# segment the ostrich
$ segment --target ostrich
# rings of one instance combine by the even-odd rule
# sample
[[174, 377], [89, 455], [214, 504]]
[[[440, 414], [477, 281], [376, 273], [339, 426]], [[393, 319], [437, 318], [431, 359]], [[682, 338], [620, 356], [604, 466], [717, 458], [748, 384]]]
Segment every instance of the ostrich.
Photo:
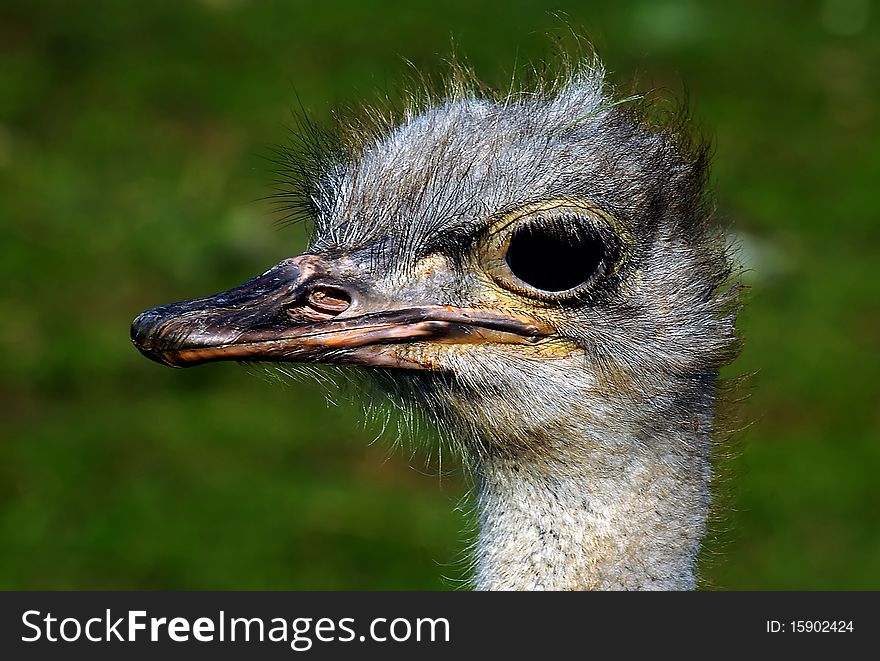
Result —
[[696, 556], [705, 532], [709, 502], [711, 439], [719, 370], [735, 353], [736, 286], [730, 285], [730, 260], [705, 192], [707, 149], [687, 136], [682, 124], [656, 126], [632, 105], [611, 100], [600, 63], [573, 65], [559, 80], [499, 96], [457, 74], [446, 93], [410, 110], [400, 123], [350, 123], [336, 148], [296, 164], [306, 176], [299, 195], [313, 219], [313, 238], [306, 253], [285, 260], [237, 288], [213, 296], [152, 308], [134, 319], [131, 339], [144, 356], [176, 368], [223, 360], [365, 365], [371, 377], [392, 400], [412, 405], [456, 441], [474, 478], [479, 528], [474, 560], [474, 586], [492, 590], [694, 589]]

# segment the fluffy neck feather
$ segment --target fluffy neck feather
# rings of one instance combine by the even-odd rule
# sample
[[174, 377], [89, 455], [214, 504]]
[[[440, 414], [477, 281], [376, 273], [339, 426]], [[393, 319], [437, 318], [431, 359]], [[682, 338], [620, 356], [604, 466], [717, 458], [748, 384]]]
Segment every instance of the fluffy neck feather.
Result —
[[[693, 589], [695, 581], [694, 563], [704, 531], [709, 502], [710, 452], [708, 416], [704, 416], [691, 427], [696, 431], [687, 437], [680, 431], [671, 430], [647, 440], [629, 439], [627, 452], [602, 454], [574, 459], [559, 450], [528, 453], [515, 457], [489, 456], [476, 469], [480, 526], [477, 551], [476, 588], [483, 590], [574, 590], [595, 589], [628, 590], [644, 589], [669, 590]], [[565, 440], [559, 439], [558, 449], [570, 446]], [[566, 439], [575, 445], [578, 438]]]

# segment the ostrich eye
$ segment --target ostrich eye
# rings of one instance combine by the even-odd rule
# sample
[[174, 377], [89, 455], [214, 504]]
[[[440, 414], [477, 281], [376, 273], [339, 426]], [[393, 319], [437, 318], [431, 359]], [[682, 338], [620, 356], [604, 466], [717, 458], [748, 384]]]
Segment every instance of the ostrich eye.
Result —
[[519, 227], [512, 233], [504, 259], [512, 274], [528, 285], [542, 291], [556, 293], [573, 289], [587, 282], [603, 268], [606, 250], [605, 244], [597, 234], [578, 226], [573, 229], [564, 227], [559, 223], [550, 223], [545, 225], [527, 224]]
[[550, 302], [577, 299], [597, 287], [602, 279], [617, 272], [625, 260], [631, 240], [625, 227], [609, 214], [590, 205], [564, 200], [551, 201], [534, 205], [497, 218], [479, 244], [479, 259], [484, 270], [499, 285], [522, 296]]

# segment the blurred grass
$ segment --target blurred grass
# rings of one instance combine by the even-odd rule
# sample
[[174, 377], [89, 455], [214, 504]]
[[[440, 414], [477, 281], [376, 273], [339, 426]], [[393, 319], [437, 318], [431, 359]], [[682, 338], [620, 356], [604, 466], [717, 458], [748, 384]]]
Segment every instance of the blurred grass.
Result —
[[0, 9], [0, 416], [0, 588], [446, 588], [461, 576], [468, 518], [457, 506], [467, 487], [458, 476], [439, 477], [427, 453], [393, 452], [360, 424], [357, 405], [325, 406], [320, 391], [309, 384], [280, 385], [228, 364], [174, 372], [142, 360], [127, 341], [130, 319], [148, 306], [227, 288], [303, 248], [302, 228], [277, 229], [270, 206], [252, 201], [269, 193], [268, 147], [283, 142], [296, 98], [320, 121], [337, 105], [393, 91], [409, 65], [435, 72], [453, 43], [487, 81], [503, 85], [517, 65], [548, 53], [547, 30], [560, 31], [559, 11], [590, 35], [621, 87], [636, 73], [640, 89], [686, 87], [697, 118], [716, 141], [713, 183], [721, 215], [734, 221], [749, 268], [750, 302], [740, 321], [747, 347], [731, 374], [753, 372], [739, 416], [752, 424], [739, 435], [727, 467], [727, 513], [705, 554], [706, 585], [722, 588], [880, 589], [880, 429], [877, 183], [880, 179], [880, 32], [876, 5], [858, 0], [727, 5], [668, 0], [605, 4], [524, 2], [383, 3], [381, 10], [356, 2], [93, 2], [5, 1]]

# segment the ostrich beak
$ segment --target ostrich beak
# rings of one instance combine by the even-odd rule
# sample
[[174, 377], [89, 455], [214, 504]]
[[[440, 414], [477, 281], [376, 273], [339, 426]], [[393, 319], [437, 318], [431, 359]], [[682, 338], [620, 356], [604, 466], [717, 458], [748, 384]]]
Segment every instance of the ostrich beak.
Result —
[[417, 342], [468, 343], [479, 342], [533, 344], [553, 331], [546, 323], [527, 317], [487, 310], [434, 305], [403, 306], [392, 301], [381, 301], [353, 277], [341, 277], [332, 264], [313, 254], [287, 259], [259, 276], [235, 288], [213, 296], [160, 306], [140, 314], [131, 325], [132, 342], [148, 358], [175, 368], [222, 360], [317, 362], [423, 369], [437, 368], [429, 358], [417, 359], [394, 349], [402, 344]]

